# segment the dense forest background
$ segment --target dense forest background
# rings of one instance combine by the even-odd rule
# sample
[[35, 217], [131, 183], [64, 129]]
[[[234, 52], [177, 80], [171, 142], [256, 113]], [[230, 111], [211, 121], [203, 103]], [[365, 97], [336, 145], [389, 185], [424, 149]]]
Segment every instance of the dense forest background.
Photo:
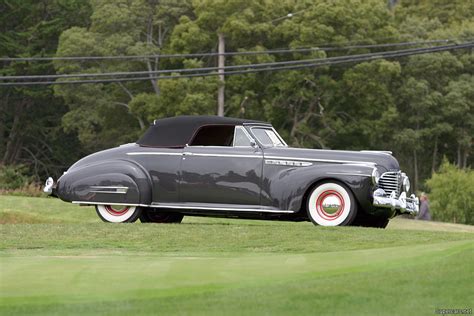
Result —
[[[217, 52], [218, 34], [225, 36], [226, 51], [248, 51], [286, 48], [375, 44], [442, 39], [460, 43], [474, 39], [474, 2], [467, 0], [419, 0], [415, 1], [357, 0], [338, 1], [324, 0], [225, 0], [0, 0], [0, 57], [146, 55]], [[416, 189], [425, 189], [425, 182], [445, 159], [461, 168], [469, 169], [471, 165], [474, 129], [474, 56], [471, 48], [385, 60], [292, 70], [254, 73], [227, 77], [225, 87], [225, 115], [270, 121], [290, 145], [310, 148], [391, 150], [409, 174]], [[216, 76], [192, 78], [72, 85], [0, 87], [0, 164], [18, 170], [38, 181], [49, 175], [59, 175], [80, 157], [98, 150], [135, 141], [153, 119], [183, 114], [216, 114], [219, 82]], [[31, 75], [136, 71], [217, 66], [217, 56], [204, 56], [200, 58], [157, 58], [144, 60], [40, 61], [0, 61], [0, 75]], [[382, 51], [388, 49], [355, 48], [305, 53], [226, 56], [226, 65], [233, 65], [312, 58], [322, 58]]]

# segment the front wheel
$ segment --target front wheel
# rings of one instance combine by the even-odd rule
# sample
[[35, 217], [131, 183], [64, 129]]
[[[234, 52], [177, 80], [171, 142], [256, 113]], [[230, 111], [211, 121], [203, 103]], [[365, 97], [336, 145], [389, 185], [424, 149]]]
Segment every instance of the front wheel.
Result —
[[316, 225], [325, 226], [346, 226], [351, 224], [354, 220], [357, 214], [357, 204], [352, 193], [345, 185], [334, 182], [324, 182], [313, 189], [310, 194], [307, 203], [307, 211], [309, 219]]
[[96, 211], [98, 215], [104, 222], [121, 223], [131, 223], [137, 220], [141, 213], [141, 209], [140, 207], [121, 205], [96, 205]]

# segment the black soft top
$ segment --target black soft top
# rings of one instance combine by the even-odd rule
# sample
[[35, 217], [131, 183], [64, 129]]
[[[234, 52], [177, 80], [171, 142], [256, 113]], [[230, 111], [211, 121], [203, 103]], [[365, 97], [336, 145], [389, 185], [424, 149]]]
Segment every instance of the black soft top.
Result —
[[229, 125], [260, 124], [271, 125], [268, 123], [253, 120], [214, 116], [179, 116], [155, 120], [142, 137], [136, 143], [142, 146], [157, 147], [184, 147], [190, 143], [196, 133], [202, 126], [211, 125]]

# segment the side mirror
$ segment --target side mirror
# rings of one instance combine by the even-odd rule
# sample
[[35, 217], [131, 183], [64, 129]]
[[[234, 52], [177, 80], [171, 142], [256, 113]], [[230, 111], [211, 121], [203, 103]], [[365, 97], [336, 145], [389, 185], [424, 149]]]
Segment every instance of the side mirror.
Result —
[[250, 142], [251, 147], [256, 148], [258, 148], [258, 146], [255, 140], [253, 139], [251, 139]]

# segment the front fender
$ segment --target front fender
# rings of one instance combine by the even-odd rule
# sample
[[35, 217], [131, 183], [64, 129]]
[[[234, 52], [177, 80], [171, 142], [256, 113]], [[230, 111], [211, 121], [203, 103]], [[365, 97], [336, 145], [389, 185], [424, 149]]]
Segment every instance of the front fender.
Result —
[[147, 174], [144, 169], [133, 161], [123, 160], [105, 160], [99, 162], [90, 164], [80, 167], [72, 168], [59, 178], [56, 191], [59, 198], [65, 201], [71, 202], [73, 201], [89, 203], [126, 204], [150, 204], [152, 193], [151, 182]]
[[[319, 164], [306, 167], [300, 167], [284, 168], [280, 166], [265, 166], [271, 177], [264, 179], [262, 194], [262, 202], [266, 204], [280, 209], [297, 211], [301, 210], [304, 202], [305, 196], [309, 189], [319, 182], [327, 180], [335, 180], [344, 183], [350, 188], [359, 204], [365, 209], [370, 209], [372, 204], [372, 192], [373, 186], [371, 178], [373, 167], [365, 165], [347, 164]], [[271, 172], [268, 168], [279, 168], [281, 169]]]

